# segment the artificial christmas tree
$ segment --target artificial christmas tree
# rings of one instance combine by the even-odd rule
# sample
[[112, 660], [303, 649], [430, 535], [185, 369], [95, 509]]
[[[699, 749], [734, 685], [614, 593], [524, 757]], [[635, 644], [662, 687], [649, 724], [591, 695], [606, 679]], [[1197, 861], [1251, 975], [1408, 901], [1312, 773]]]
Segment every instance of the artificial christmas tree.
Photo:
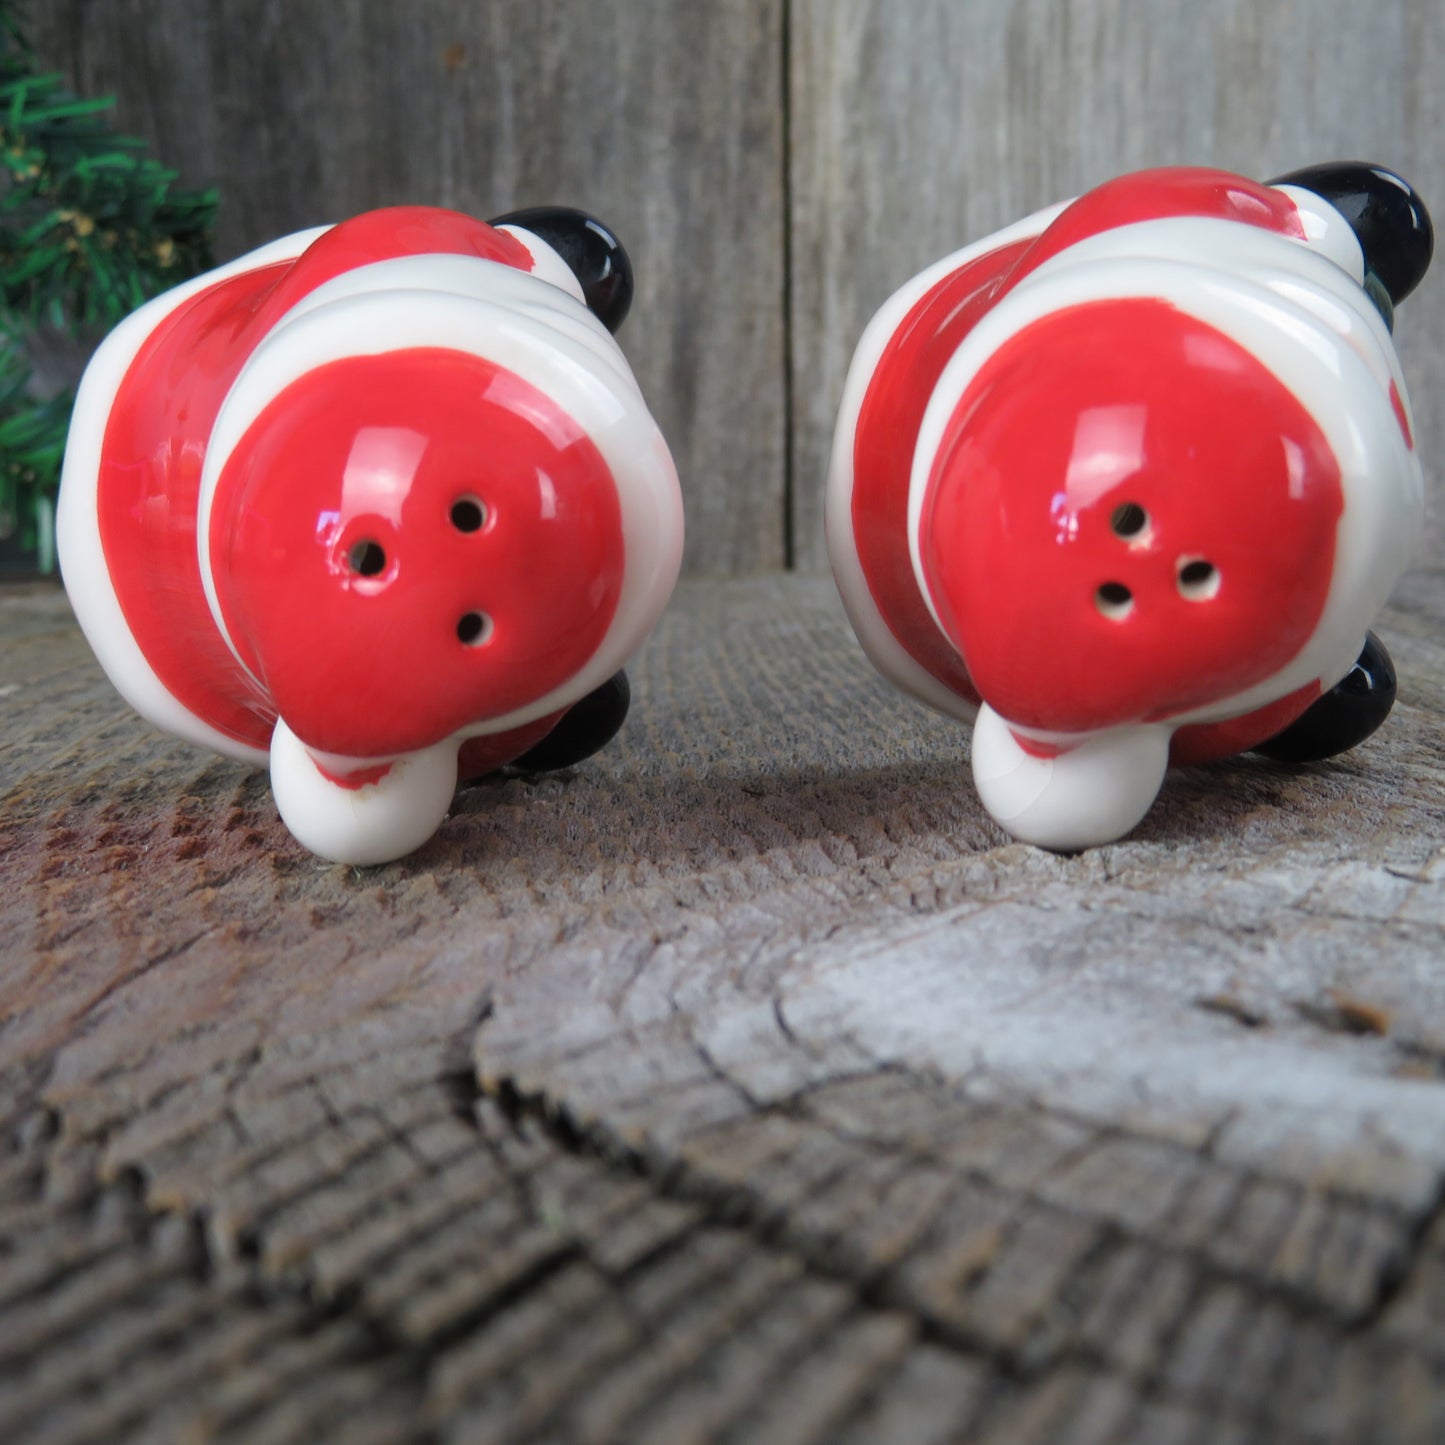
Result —
[[9, 571], [25, 556], [28, 568], [53, 568], [53, 507], [73, 398], [66, 376], [47, 375], [36, 359], [60, 337], [77, 360], [101, 334], [145, 300], [212, 265], [211, 236], [217, 192], [174, 189], [175, 173], [146, 155], [143, 141], [116, 134], [107, 122], [111, 98], [83, 99], [66, 91], [58, 74], [42, 72], [22, 30], [20, 7], [0, 1], [0, 344], [0, 545], [9, 551]]

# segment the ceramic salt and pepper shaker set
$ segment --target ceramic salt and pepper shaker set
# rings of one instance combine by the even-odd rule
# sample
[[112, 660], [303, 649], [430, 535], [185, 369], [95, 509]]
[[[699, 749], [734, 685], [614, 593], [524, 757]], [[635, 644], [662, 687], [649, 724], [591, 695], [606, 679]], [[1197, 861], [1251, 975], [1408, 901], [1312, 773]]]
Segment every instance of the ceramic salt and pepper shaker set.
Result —
[[[1423, 484], [1391, 320], [1431, 259], [1431, 222], [1408, 185], [1377, 166], [1337, 163], [1261, 183], [1218, 171], [1175, 167], [1123, 177], [944, 258], [898, 290], [866, 329], [851, 363], [835, 439], [826, 506], [829, 554], [849, 618], [874, 665], [905, 692], [971, 725], [974, 781], [987, 811], [1020, 840], [1071, 850], [1124, 836], [1149, 810], [1168, 766], [1254, 750], [1300, 762], [1334, 755], [1367, 737], [1391, 709], [1395, 675], [1369, 626], [1407, 563], [1423, 517]], [[483, 223], [443, 210], [401, 207], [287, 238], [157, 298], [120, 325], [94, 357], [76, 403], [58, 514], [61, 567], [79, 621], [112, 682], [141, 715], [185, 739], [269, 768], [278, 809], [297, 840], [326, 859], [365, 865], [404, 856], [433, 835], [461, 782], [506, 765], [539, 771], [581, 761], [614, 735], [628, 707], [624, 665], [662, 613], [680, 566], [683, 510], [672, 459], [612, 336], [631, 299], [631, 266], [612, 233], [582, 212], [542, 208]]]

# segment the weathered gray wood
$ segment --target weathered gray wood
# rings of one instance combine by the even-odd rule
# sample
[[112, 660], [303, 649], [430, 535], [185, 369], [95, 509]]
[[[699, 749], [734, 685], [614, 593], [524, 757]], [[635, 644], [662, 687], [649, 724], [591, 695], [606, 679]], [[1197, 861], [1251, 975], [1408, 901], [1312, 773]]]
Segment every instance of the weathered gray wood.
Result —
[[713, 575], [766, 570], [784, 562], [784, 470], [781, 0], [726, 0], [700, 7], [645, 0], [618, 8], [577, 0], [518, 0], [476, 6], [453, 0], [318, 0], [206, 5], [184, 0], [48, 0], [31, 15], [36, 47], [82, 94], [114, 93], [118, 125], [147, 139], [188, 183], [220, 186], [219, 250], [227, 257], [284, 233], [390, 203], [437, 203], [486, 217], [531, 204], [562, 203], [590, 209], [618, 230], [635, 262], [639, 291], [620, 337], [677, 460], [688, 509], [687, 569]]
[[[1012, 0], [964, 5], [945, 0], [794, 0], [790, 24], [790, 184], [794, 530], [797, 565], [824, 567], [821, 497], [833, 421], [851, 351], [869, 317], [893, 290], [927, 263], [1016, 219], [1130, 169], [1159, 164], [1213, 164], [1263, 178], [1327, 158], [1372, 158], [1401, 170], [1437, 210], [1445, 207], [1445, 93], [1437, 82], [1445, 63], [1445, 9], [1431, 0], [1298, 0], [1262, 5], [1249, 0], [1150, 0], [1129, 6], [1097, 0]], [[1400, 312], [1397, 334], [1418, 415], [1421, 454], [1438, 477], [1445, 425], [1431, 399], [1445, 390], [1445, 284], [1437, 270]], [[1437, 520], [1425, 558], [1437, 555], [1443, 530]]]
[[[1434, 1442], [1444, 1427], [1444, 838], [1445, 572], [1411, 577], [1381, 627], [1401, 667], [1402, 703], [1386, 729], [1347, 760], [1295, 771], [1248, 760], [1179, 774], [1133, 839], [1066, 859], [1010, 843], [982, 813], [966, 780], [963, 731], [890, 693], [860, 658], [826, 581], [798, 578], [686, 586], [635, 670], [636, 711], [619, 741], [573, 774], [473, 788], [424, 852], [379, 870], [331, 868], [303, 854], [276, 820], [263, 779], [153, 734], [113, 697], [54, 591], [0, 593], [0, 1438], [47, 1440], [535, 1440], [1038, 1441]], [[1249, 1021], [1209, 1005], [1223, 994], [1247, 1002]]]
[[[484, 214], [557, 198], [590, 207], [619, 227], [637, 259], [642, 294], [622, 338], [680, 462], [689, 517], [688, 570], [712, 575], [763, 570], [790, 556], [804, 570], [824, 567], [820, 501], [833, 420], [849, 356], [869, 315], [900, 282], [947, 250], [1121, 171], [1151, 163], [1208, 162], [1263, 176], [1327, 157], [1368, 156], [1399, 167], [1439, 207], [1445, 176], [1437, 138], [1445, 127], [1445, 12], [1430, 0], [1292, 0], [1286, 4], [1013, 0], [960, 6], [947, 0], [787, 0], [744, 0], [698, 7], [650, 0], [615, 8], [571, 0], [479, 6], [436, 0], [400, 7], [373, 0], [205, 7], [174, 0], [52, 0], [33, 16], [39, 46], [83, 91], [114, 91], [122, 124], [148, 138], [190, 181], [222, 184], [221, 249], [228, 255], [283, 231], [391, 201], [432, 201]], [[1399, 341], [1418, 406], [1422, 456], [1437, 473], [1445, 426], [1427, 400], [1445, 388], [1445, 284], [1435, 275], [1400, 313]]]

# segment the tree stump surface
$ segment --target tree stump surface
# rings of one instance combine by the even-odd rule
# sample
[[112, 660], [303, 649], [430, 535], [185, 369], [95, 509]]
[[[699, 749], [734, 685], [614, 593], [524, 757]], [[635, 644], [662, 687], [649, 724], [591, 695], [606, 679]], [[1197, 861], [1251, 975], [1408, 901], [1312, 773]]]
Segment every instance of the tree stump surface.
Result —
[[1127, 842], [1061, 858], [1012, 842], [981, 812], [968, 777], [966, 731], [915, 706], [877, 679], [852, 640], [827, 579], [791, 576], [685, 586], [632, 672], [635, 712], [616, 744], [572, 772], [474, 786], [423, 852], [377, 870], [327, 866], [299, 849], [276, 818], [264, 776], [161, 736], [128, 712], [103, 678], [56, 590], [0, 591], [0, 1438], [19, 1440], [818, 1442], [1438, 1443], [1445, 1426], [1445, 572], [1409, 577], [1379, 627], [1401, 671], [1401, 702], [1384, 730], [1346, 759], [1298, 770], [1251, 758], [1172, 774], [1153, 813]]

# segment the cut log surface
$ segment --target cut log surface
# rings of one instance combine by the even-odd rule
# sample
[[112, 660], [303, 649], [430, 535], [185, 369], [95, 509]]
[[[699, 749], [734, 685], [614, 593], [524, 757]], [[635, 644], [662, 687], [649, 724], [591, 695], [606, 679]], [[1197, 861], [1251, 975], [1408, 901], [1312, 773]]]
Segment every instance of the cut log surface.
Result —
[[1071, 857], [1013, 844], [980, 810], [968, 777], [966, 732], [887, 689], [856, 650], [827, 580], [794, 576], [686, 586], [633, 670], [634, 712], [618, 742], [574, 771], [475, 786], [420, 854], [377, 870], [327, 866], [303, 852], [276, 819], [264, 777], [154, 733], [111, 692], [55, 590], [0, 592], [0, 1438], [29, 1441], [843, 1442], [1200, 1442], [1440, 1442], [1445, 1419], [1445, 572], [1409, 577], [1379, 627], [1401, 671], [1401, 703], [1384, 730], [1346, 759], [1303, 769], [1249, 759], [1176, 773], [1134, 837]]

